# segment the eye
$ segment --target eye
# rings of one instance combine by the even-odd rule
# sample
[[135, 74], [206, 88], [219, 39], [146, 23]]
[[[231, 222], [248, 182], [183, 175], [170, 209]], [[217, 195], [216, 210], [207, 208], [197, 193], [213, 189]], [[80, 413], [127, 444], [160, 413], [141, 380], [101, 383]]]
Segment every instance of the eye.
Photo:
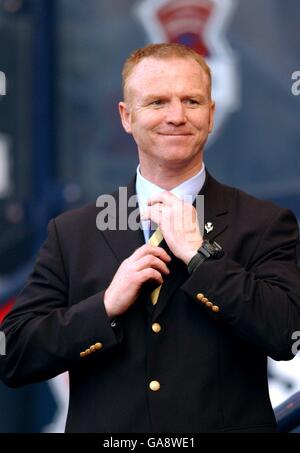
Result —
[[190, 99], [186, 99], [185, 102], [185, 103], [189, 105], [194, 106], [198, 105], [199, 103], [196, 99], [188, 98]]
[[151, 102], [151, 104], [155, 106], [159, 106], [163, 105], [163, 101], [161, 99], [157, 99]]

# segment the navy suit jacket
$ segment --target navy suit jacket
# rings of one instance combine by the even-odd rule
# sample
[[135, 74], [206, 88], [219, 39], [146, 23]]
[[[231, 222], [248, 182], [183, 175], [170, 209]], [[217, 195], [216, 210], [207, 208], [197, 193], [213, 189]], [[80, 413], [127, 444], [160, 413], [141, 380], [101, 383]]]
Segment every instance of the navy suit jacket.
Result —
[[[145, 284], [138, 299], [128, 311], [117, 318], [112, 326], [104, 308], [103, 295], [121, 262], [145, 242], [142, 231], [118, 230], [98, 231], [95, 220], [99, 210], [94, 204], [62, 214], [49, 223], [48, 237], [41, 248], [33, 271], [14, 308], [6, 318], [2, 327], [7, 335], [7, 356], [0, 359], [2, 380], [13, 387], [48, 379], [68, 369], [70, 376], [70, 403], [66, 431], [71, 432], [270, 432], [277, 430], [268, 392], [267, 373], [267, 356], [280, 360], [292, 359], [292, 332], [300, 329], [300, 273], [296, 263], [295, 249], [298, 241], [297, 221], [291, 212], [219, 183], [208, 174], [201, 193], [205, 195], [205, 222], [213, 223], [213, 230], [204, 236], [218, 241], [226, 252], [221, 259], [206, 261], [190, 276], [185, 264], [173, 256], [170, 266], [170, 275], [166, 277], [156, 307], [152, 306], [149, 297], [151, 285]], [[200, 292], [220, 310], [215, 311], [196, 297]], [[160, 391], [152, 391], [148, 385], [153, 379], [160, 382]], [[99, 342], [103, 346], [89, 354], [79, 354]], [[154, 322], [161, 324], [161, 332], [154, 332], [151, 327]], [[128, 187], [128, 197], [134, 193], [135, 185], [133, 180]]]

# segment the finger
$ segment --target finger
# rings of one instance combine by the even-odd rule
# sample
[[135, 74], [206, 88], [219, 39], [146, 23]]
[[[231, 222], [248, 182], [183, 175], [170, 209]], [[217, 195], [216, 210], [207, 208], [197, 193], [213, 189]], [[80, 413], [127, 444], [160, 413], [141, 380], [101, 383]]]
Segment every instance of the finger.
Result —
[[158, 257], [167, 262], [171, 260], [171, 256], [161, 247], [148, 244], [144, 244], [144, 245], [135, 250], [131, 256], [128, 258], [132, 261], [136, 261], [146, 255], [151, 254]]
[[149, 208], [145, 208], [141, 214], [140, 216], [141, 220], [150, 220], [150, 212]]
[[136, 268], [137, 272], [143, 269], [151, 267], [157, 270], [162, 273], [169, 274], [170, 272], [165, 262], [159, 258], [153, 255], [148, 255], [141, 258], [135, 263]]
[[151, 268], [148, 268], [144, 269], [139, 272], [139, 276], [141, 280], [141, 283], [143, 283], [149, 280], [153, 280], [157, 282], [157, 284], [162, 285], [163, 283], [163, 279], [160, 273], [160, 272], [155, 269]]
[[147, 203], [149, 206], [154, 204], [157, 203], [162, 203], [166, 205], [167, 206], [171, 206], [179, 200], [180, 200], [177, 196], [172, 193], [168, 191], [164, 191], [157, 194], [150, 198], [149, 199], [147, 202]]
[[166, 211], [163, 210], [167, 208], [162, 204], [160, 203], [157, 203], [145, 209], [141, 215], [141, 220], [150, 220], [158, 225], [162, 224], [161, 223], [162, 217]]

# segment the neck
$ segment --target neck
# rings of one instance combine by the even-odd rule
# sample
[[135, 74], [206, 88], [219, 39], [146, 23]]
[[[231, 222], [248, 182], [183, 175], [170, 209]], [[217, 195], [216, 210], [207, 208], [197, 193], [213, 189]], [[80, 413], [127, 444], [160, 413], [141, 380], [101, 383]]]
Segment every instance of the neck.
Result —
[[187, 166], [177, 165], [173, 164], [172, 167], [168, 166], [158, 165], [143, 165], [143, 162], [140, 161], [140, 171], [142, 176], [146, 179], [167, 191], [171, 190], [185, 181], [197, 174], [201, 170], [203, 161], [201, 160], [188, 167]]

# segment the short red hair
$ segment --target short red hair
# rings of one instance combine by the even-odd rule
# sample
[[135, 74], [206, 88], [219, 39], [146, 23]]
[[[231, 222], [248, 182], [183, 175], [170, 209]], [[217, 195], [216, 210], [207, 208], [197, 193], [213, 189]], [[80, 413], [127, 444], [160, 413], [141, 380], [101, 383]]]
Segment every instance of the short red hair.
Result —
[[204, 58], [198, 53], [191, 48], [181, 44], [173, 43], [162, 43], [158, 44], [151, 44], [133, 51], [125, 61], [122, 72], [122, 82], [124, 97], [125, 97], [126, 84], [128, 79], [136, 65], [141, 61], [146, 58], [166, 59], [173, 58], [186, 58], [184, 59], [192, 58], [198, 63], [207, 76], [208, 80], [208, 85], [209, 97], [211, 97], [211, 71]]

